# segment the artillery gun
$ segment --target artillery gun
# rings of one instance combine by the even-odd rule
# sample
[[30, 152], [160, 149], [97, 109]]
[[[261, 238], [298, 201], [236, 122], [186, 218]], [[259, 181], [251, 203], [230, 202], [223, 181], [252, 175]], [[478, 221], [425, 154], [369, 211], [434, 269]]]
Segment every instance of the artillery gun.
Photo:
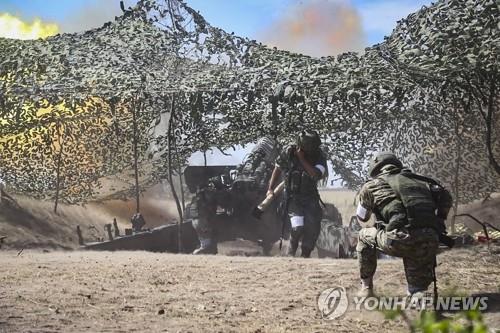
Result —
[[[257, 219], [252, 210], [259, 205], [265, 196], [268, 184], [279, 150], [278, 144], [270, 138], [260, 139], [240, 165], [198, 166], [189, 166], [183, 171], [186, 185], [193, 196], [192, 203], [187, 204], [184, 214], [184, 221], [181, 225], [181, 234], [182, 252], [191, 253], [199, 244], [198, 236], [192, 224], [194, 208], [192, 204], [200, 195], [207, 195], [215, 199], [209, 202], [214, 206], [210, 217], [217, 242], [232, 241], [242, 239], [256, 243], [262, 247], [262, 252], [267, 255], [282, 235], [282, 221], [277, 212], [277, 208], [280, 203], [280, 195], [265, 203], [265, 209], [259, 212]], [[129, 230], [128, 234], [121, 236], [116, 233], [107, 241], [83, 244], [83, 248], [95, 250], [143, 250], [157, 252], [178, 252], [178, 224], [170, 223], [153, 229]], [[340, 212], [332, 205], [326, 203], [321, 231], [317, 244], [319, 257], [352, 257], [357, 235], [356, 226], [343, 227]], [[289, 226], [283, 231], [287, 236]], [[111, 229], [106, 232], [111, 235]]]
[[271, 247], [280, 236], [280, 221], [276, 213], [276, 209], [269, 209], [260, 220], [252, 216], [252, 210], [265, 195], [268, 182], [274, 167], [274, 163], [279, 152], [278, 145], [272, 138], [260, 139], [250, 153], [239, 166], [222, 166], [202, 167], [190, 166], [185, 171], [185, 180], [190, 192], [194, 194], [193, 200], [186, 210], [188, 219], [207, 219], [210, 225], [212, 241], [216, 243], [238, 239], [242, 239], [256, 242], [261, 245], [265, 254], [269, 254]]
[[[184, 214], [184, 221], [181, 225], [181, 234], [182, 252], [191, 253], [199, 244], [197, 234], [192, 224], [193, 216], [193, 204], [200, 195], [209, 195], [215, 200], [210, 200], [214, 214], [209, 217], [215, 230], [215, 236], [219, 242], [243, 239], [255, 242], [262, 246], [263, 252], [267, 254], [276, 240], [280, 238], [280, 221], [276, 213], [276, 209], [270, 209], [258, 220], [251, 216], [251, 211], [265, 195], [268, 182], [274, 166], [274, 162], [279, 152], [278, 145], [273, 139], [265, 138], [259, 140], [251, 151], [240, 165], [202, 166], [188, 166], [184, 171], [185, 182], [189, 190], [193, 195], [193, 202], [187, 205]], [[160, 226], [153, 229], [129, 230], [127, 235], [111, 237], [108, 241], [83, 244], [84, 248], [94, 250], [142, 250], [158, 252], [178, 252], [178, 226], [174, 223]]]

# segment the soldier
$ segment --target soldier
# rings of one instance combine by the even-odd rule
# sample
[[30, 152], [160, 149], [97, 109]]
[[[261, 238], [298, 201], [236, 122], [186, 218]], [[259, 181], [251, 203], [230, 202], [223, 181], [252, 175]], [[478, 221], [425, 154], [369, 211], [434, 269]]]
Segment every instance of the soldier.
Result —
[[381, 152], [374, 155], [369, 164], [369, 175], [373, 179], [364, 184], [359, 195], [359, 204], [357, 208], [357, 218], [363, 222], [369, 221], [372, 212], [376, 218], [375, 227], [365, 228], [360, 231], [357, 247], [361, 281], [359, 296], [373, 296], [373, 276], [375, 272], [377, 263], [377, 249], [389, 255], [403, 258], [409, 295], [422, 294], [434, 279], [434, 271], [436, 255], [439, 243], [439, 235], [445, 232], [445, 220], [452, 204], [452, 198], [448, 191], [432, 179], [417, 175], [408, 170], [403, 168], [402, 162], [393, 154], [389, 152]]
[[215, 225], [217, 217], [217, 207], [230, 206], [231, 200], [227, 184], [224, 184], [221, 177], [212, 177], [209, 181], [208, 185], [200, 187], [193, 198], [189, 207], [189, 213], [192, 220], [193, 227], [197, 233], [200, 244], [198, 248], [194, 250], [193, 254], [217, 254], [217, 240], [215, 234]]
[[216, 217], [217, 205], [213, 191], [208, 188], [202, 188], [197, 191], [189, 206], [189, 217], [192, 218], [192, 224], [197, 234], [199, 240], [200, 246], [194, 250], [193, 254], [217, 254], [217, 244], [214, 233], [214, 229], [211, 221]]
[[141, 213], [136, 213], [132, 216], [131, 220], [132, 228], [134, 232], [138, 232], [142, 231], [142, 227], [146, 224], [145, 220]]
[[0, 176], [0, 203], [2, 203], [6, 194], [4, 191], [5, 187], [5, 184], [2, 178]]
[[274, 195], [273, 189], [283, 171], [285, 175], [285, 202], [284, 213], [288, 215], [291, 224], [290, 243], [287, 254], [294, 257], [301, 241], [301, 257], [308, 258], [315, 246], [320, 231], [322, 215], [322, 210], [320, 206], [320, 199], [317, 187], [317, 182], [327, 176], [327, 168], [326, 159], [320, 148], [321, 142], [318, 134], [313, 131], [304, 131], [298, 136], [297, 145], [288, 146], [277, 159], [276, 164], [269, 183], [267, 196]]
[[214, 201], [209, 191], [204, 190], [200, 190], [193, 198], [189, 207], [190, 216], [192, 220], [193, 227], [197, 234], [199, 240], [200, 246], [194, 250], [193, 254], [217, 254], [217, 244], [214, 233], [214, 229], [210, 221], [216, 216], [217, 205]]
[[9, 204], [14, 206], [18, 206], [16, 200], [7, 193], [5, 189], [6, 189], [6, 186], [4, 181], [0, 176], [0, 204]]
[[[198, 187], [189, 207], [188, 213], [198, 237], [200, 245], [192, 254], [217, 254], [217, 240], [221, 241], [229, 239], [233, 236], [257, 236], [261, 241], [264, 253], [268, 254], [272, 245], [273, 225], [266, 223], [260, 223], [256, 224], [250, 212], [267, 188], [267, 183], [272, 171], [274, 161], [278, 153], [277, 143], [272, 139], [265, 137], [260, 139], [245, 160], [234, 170], [209, 179], [207, 184]], [[267, 218], [265, 222], [271, 222]], [[218, 213], [216, 208], [220, 208]]]

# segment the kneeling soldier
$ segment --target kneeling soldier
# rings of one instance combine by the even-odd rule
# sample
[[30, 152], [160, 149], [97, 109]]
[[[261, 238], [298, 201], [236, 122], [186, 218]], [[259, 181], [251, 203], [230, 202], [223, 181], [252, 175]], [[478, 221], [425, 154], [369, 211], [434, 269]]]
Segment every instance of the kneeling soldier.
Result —
[[388, 152], [382, 152], [374, 155], [370, 162], [369, 169], [369, 175], [373, 179], [364, 184], [359, 195], [359, 204], [357, 210], [358, 219], [364, 222], [368, 221], [372, 213], [376, 216], [376, 227], [365, 228], [360, 231], [357, 248], [361, 281], [361, 289], [358, 296], [373, 296], [373, 278], [377, 264], [377, 249], [391, 256], [402, 257], [408, 286], [408, 295], [425, 292], [434, 278], [435, 259], [439, 243], [439, 235], [445, 233], [445, 226], [444, 222], [452, 205], [451, 194], [433, 179], [421, 176], [403, 168], [402, 162], [393, 154]]

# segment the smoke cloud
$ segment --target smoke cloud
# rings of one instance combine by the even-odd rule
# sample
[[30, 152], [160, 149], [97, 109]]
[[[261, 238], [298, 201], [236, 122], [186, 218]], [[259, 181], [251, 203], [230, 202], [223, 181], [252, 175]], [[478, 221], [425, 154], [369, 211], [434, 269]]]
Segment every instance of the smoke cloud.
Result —
[[0, 13], [0, 37], [19, 39], [30, 39], [45, 38], [58, 33], [59, 29], [58, 24], [44, 22], [37, 18], [36, 18], [31, 22], [25, 22], [22, 18], [6, 13]]
[[335, 55], [349, 51], [360, 51], [364, 49], [366, 40], [364, 34], [360, 16], [356, 9], [348, 2], [339, 0], [309, 0], [297, 3], [260, 34], [264, 43], [271, 46], [316, 57]]

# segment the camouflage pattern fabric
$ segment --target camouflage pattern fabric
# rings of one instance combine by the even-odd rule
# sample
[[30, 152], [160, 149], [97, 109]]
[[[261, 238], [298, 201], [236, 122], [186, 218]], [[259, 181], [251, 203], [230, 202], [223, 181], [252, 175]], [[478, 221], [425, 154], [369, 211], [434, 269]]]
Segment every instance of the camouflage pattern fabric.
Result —
[[[403, 200], [410, 199], [421, 200], [422, 204], [419, 210], [412, 210], [412, 220], [423, 220], [429, 208], [435, 208], [433, 203], [420, 199], [425, 193], [421, 191], [421, 187], [418, 188], [420, 196], [400, 198], [391, 185], [384, 179], [391, 175], [398, 174], [402, 170], [392, 165], [387, 165], [381, 168], [380, 174], [375, 178], [365, 183], [359, 195], [360, 205], [368, 211], [367, 217], [373, 212], [379, 226], [375, 227], [362, 229], [359, 234], [357, 248], [360, 271], [360, 278], [369, 279], [373, 277], [377, 264], [377, 250], [392, 256], [403, 258], [407, 282], [409, 291], [425, 290], [433, 280], [433, 270], [435, 262], [435, 258], [439, 244], [439, 237], [435, 228], [411, 224], [408, 215], [407, 208], [403, 204]], [[433, 225], [432, 219], [426, 223]], [[427, 196], [431, 196], [430, 190]]]
[[0, 178], [0, 203], [2, 203], [5, 197], [4, 191], [5, 189], [5, 184], [2, 178]]
[[374, 212], [378, 222], [382, 222], [385, 230], [389, 231], [401, 228], [434, 228], [439, 233], [446, 231], [444, 222], [452, 204], [452, 198], [449, 192], [433, 179], [415, 174], [407, 169], [400, 169], [392, 165], [383, 166], [380, 174], [374, 179], [366, 183], [363, 187], [360, 194], [360, 204], [370, 212]]
[[320, 233], [316, 244], [318, 251], [322, 250], [328, 252], [329, 256], [336, 258], [348, 257], [350, 254], [348, 253], [350, 246], [349, 238], [345, 230], [342, 225], [338, 225], [336, 222], [326, 219], [322, 219]]
[[192, 224], [197, 234], [199, 239], [213, 239], [214, 235], [214, 227], [211, 221], [215, 218], [217, 206], [216, 196], [214, 192], [207, 188], [205, 189], [199, 190], [193, 198], [189, 207], [189, 214], [192, 219]]
[[[412, 173], [409, 169], [403, 169], [397, 172], [381, 175], [396, 193], [401, 202], [404, 207], [405, 213], [401, 213], [399, 221], [389, 221], [389, 226], [396, 224], [395, 227], [401, 227], [406, 224], [412, 228], [434, 228], [437, 232], [441, 233], [445, 231], [444, 219], [446, 219], [452, 201], [448, 191], [441, 186], [433, 179]], [[438, 209], [437, 201], [439, 196], [445, 199], [441, 204], [443, 204], [442, 209]], [[443, 209], [445, 209], [442, 216], [438, 218], [437, 213]], [[390, 207], [389, 210], [394, 217], [395, 207]], [[437, 191], [435, 196], [432, 190], [435, 186]], [[383, 210], [387, 210], [387, 207], [382, 207]]]
[[360, 270], [360, 277], [364, 279], [373, 277], [377, 266], [377, 250], [392, 256], [403, 258], [405, 273], [409, 289], [412, 288], [420, 290], [425, 290], [433, 280], [433, 269], [439, 242], [438, 236], [435, 230], [430, 228], [417, 229], [406, 231], [395, 231], [388, 232], [371, 227], [362, 229], [359, 234], [359, 240], [357, 246], [358, 258]]
[[323, 218], [321, 221], [321, 226], [320, 233], [317, 240], [316, 245], [319, 257], [346, 258], [356, 257], [355, 245], [357, 244], [359, 225], [355, 216], [354, 218], [354, 224], [352, 218], [349, 226], [344, 226], [342, 220], [342, 216], [336, 207], [332, 204], [326, 203], [323, 209]]
[[[286, 189], [293, 195], [305, 197], [314, 196], [319, 199], [319, 194], [317, 188], [317, 184], [320, 179], [315, 179], [308, 174], [302, 166], [300, 162], [295, 155], [290, 152], [296, 149], [292, 144], [281, 152], [276, 161], [276, 166], [279, 167], [288, 177], [293, 172], [297, 175], [296, 184], [292, 184], [293, 189], [289, 188], [289, 184], [285, 184]], [[319, 165], [323, 166], [326, 171], [327, 167], [326, 158], [320, 149], [317, 155], [313, 156], [306, 156], [313, 166]], [[291, 183], [294, 183], [293, 179]]]
[[372, 179], [364, 184], [359, 194], [359, 204], [369, 211], [374, 213], [378, 224], [381, 223], [384, 225], [385, 229], [389, 231], [394, 229], [408, 227], [408, 223], [406, 213], [406, 209], [401, 201], [391, 187], [382, 176], [388, 174], [395, 172], [399, 172], [400, 169], [392, 165], [387, 165], [382, 168], [379, 177]]
[[146, 224], [145, 220], [141, 213], [137, 213], [133, 215], [131, 219], [131, 223], [134, 231], [141, 231], [142, 227]]
[[358, 195], [360, 203], [367, 209], [371, 211], [375, 211], [377, 207], [380, 207], [397, 198], [396, 194], [394, 192], [389, 185], [384, 179], [380, 178], [375, 178], [365, 183], [362, 188]]

